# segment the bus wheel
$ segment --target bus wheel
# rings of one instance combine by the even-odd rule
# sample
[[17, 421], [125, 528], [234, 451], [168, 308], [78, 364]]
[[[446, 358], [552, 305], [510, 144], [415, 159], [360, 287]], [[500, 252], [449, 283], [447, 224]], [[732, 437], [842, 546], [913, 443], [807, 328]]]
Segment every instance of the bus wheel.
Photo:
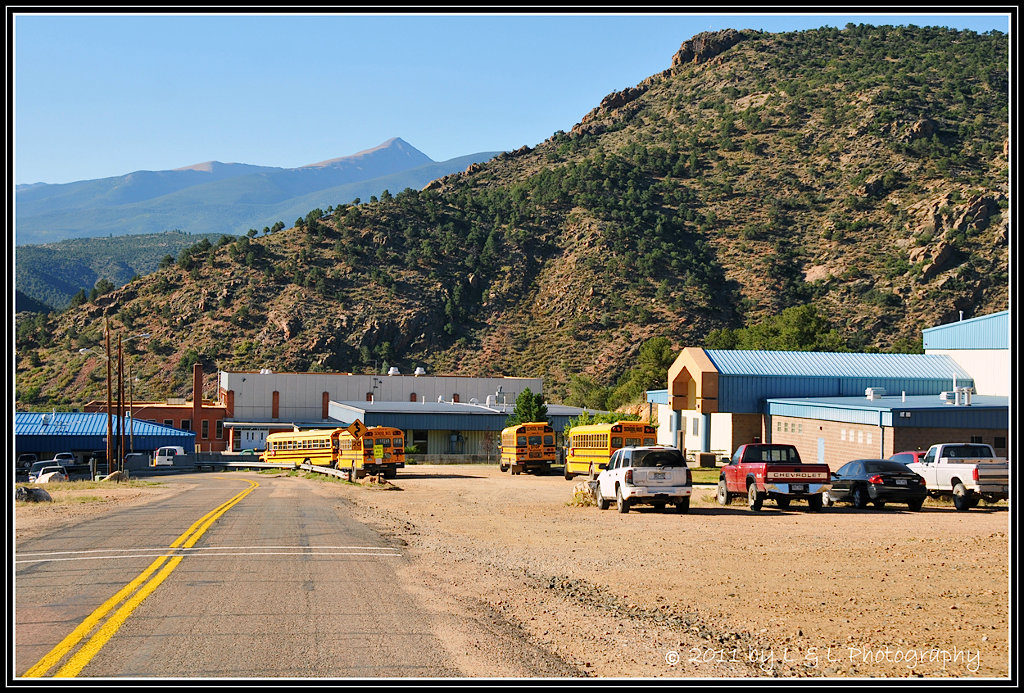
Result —
[[572, 480], [572, 479], [574, 475], [570, 473], [567, 464], [564, 469], [564, 479], [567, 480]]

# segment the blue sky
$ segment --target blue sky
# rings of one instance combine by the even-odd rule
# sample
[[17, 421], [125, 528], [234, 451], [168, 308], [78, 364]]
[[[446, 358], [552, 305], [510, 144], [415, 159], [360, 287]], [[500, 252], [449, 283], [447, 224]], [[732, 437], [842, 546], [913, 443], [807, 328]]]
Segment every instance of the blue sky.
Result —
[[789, 31], [852, 23], [937, 25], [963, 29], [1010, 32], [1011, 17], [1008, 13], [905, 15], [864, 14], [404, 15], [307, 14], [143, 15], [83, 14], [14, 14], [14, 170], [16, 183], [58, 183], [120, 175], [137, 170], [172, 169], [212, 160], [284, 167], [300, 166], [369, 149], [392, 137], [400, 137], [437, 162], [474, 152], [507, 150], [540, 143], [558, 130], [568, 130], [609, 93], [629, 87], [668, 67], [680, 44], [699, 32], [726, 28]]

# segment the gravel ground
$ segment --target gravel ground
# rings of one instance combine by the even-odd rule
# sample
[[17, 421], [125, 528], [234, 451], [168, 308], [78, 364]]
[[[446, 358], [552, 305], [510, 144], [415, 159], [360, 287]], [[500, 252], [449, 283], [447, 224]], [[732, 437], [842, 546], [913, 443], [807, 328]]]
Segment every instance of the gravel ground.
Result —
[[[626, 514], [573, 503], [573, 484], [558, 476], [504, 475], [494, 465], [407, 466], [392, 483], [381, 486], [328, 485], [360, 518], [404, 548], [410, 559], [405, 569], [422, 602], [438, 614], [438, 634], [456, 656], [468, 648], [494, 652], [495, 667], [466, 671], [474, 677], [530, 677], [540, 670], [557, 677], [665, 678], [892, 677], [1007, 678], [1009, 674], [1010, 513], [1005, 503], [958, 513], [950, 505], [931, 501], [917, 514], [900, 507], [857, 511], [842, 505], [813, 513], [800, 503], [783, 512], [770, 502], [757, 514], [738, 501], [727, 508], [716, 505], [712, 487], [697, 489], [688, 515], [637, 508]], [[163, 488], [112, 487], [100, 503], [17, 504], [16, 536], [128, 503], [144, 502], [173, 492]], [[478, 624], [471, 630], [458, 629], [463, 615]], [[513, 652], [496, 650], [520, 642]]]

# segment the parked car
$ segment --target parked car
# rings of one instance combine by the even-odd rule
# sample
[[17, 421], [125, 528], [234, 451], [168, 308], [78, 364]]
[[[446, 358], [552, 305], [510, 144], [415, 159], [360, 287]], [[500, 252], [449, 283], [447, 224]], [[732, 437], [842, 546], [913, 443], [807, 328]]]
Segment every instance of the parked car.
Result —
[[796, 447], [788, 444], [772, 444], [755, 443], [741, 445], [733, 455], [729, 463], [721, 469], [716, 498], [720, 505], [728, 505], [734, 497], [746, 497], [750, 510], [760, 511], [765, 499], [773, 499], [781, 509], [788, 508], [792, 500], [807, 500], [809, 510], [816, 511], [823, 507], [823, 493], [829, 489], [829, 466], [823, 463], [806, 463], [802, 461]]
[[907, 465], [921, 462], [922, 458], [926, 455], [927, 451], [904, 451], [893, 454], [894, 455], [887, 459]]
[[28, 472], [28, 482], [34, 484], [43, 469], [48, 467], [59, 466], [63, 467], [57, 459], [48, 459], [33, 463]]
[[124, 466], [125, 470], [136, 470], [148, 467], [150, 462], [148, 454], [144, 453], [135, 452], [133, 453], [126, 453], [124, 456]]
[[890, 460], [874, 459], [858, 459], [847, 463], [832, 474], [831, 488], [825, 493], [824, 501], [827, 506], [837, 502], [850, 502], [855, 508], [865, 508], [869, 502], [880, 508], [890, 502], [907, 504], [911, 511], [919, 511], [928, 493], [924, 478], [914, 472], [904, 464]]
[[35, 483], [64, 482], [69, 481], [69, 476], [65, 467], [59, 464], [45, 467], [40, 470], [34, 482]]
[[26, 471], [30, 468], [32, 464], [38, 461], [37, 455], [33, 453], [23, 453], [18, 456], [16, 464], [16, 470]]
[[175, 457], [186, 454], [182, 446], [166, 446], [157, 449], [154, 454], [153, 458], [151, 462], [151, 466], [173, 466], [175, 463]]
[[996, 455], [992, 446], [982, 443], [940, 443], [931, 446], [920, 462], [908, 466], [916, 473], [924, 477], [930, 495], [937, 497], [952, 496], [955, 508], [959, 511], [966, 511], [976, 506], [982, 498], [991, 503], [1009, 499], [1009, 459]]
[[65, 465], [71, 465], [77, 463], [77, 458], [73, 453], [69, 452], [61, 452], [54, 455], [54, 459]]
[[623, 447], [612, 454], [606, 468], [598, 474], [596, 492], [598, 507], [603, 510], [609, 507], [611, 499], [615, 499], [619, 512], [626, 513], [635, 504], [650, 504], [662, 510], [671, 502], [680, 513], [689, 512], [692, 481], [691, 473], [679, 448], [663, 446]]

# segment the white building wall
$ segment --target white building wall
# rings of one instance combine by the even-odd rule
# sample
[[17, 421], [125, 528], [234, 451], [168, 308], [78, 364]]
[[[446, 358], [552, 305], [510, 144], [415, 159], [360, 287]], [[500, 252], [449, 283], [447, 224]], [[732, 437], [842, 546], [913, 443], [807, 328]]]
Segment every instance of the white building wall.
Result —
[[927, 354], [947, 355], [965, 369], [974, 378], [976, 394], [985, 395], [1004, 396], [1008, 397], [1010, 393], [1010, 349], [994, 349], [990, 350], [976, 349], [963, 349], [961, 350], [926, 350]]
[[513, 405], [517, 396], [528, 388], [534, 393], [542, 393], [543, 381], [539, 378], [510, 378], [500, 377], [482, 378], [451, 376], [419, 376], [409, 375], [381, 376], [346, 374], [230, 372], [222, 371], [219, 378], [220, 390], [234, 392], [233, 421], [273, 421], [273, 392], [279, 392], [279, 408], [277, 421], [319, 421], [323, 419], [322, 400], [323, 392], [327, 392], [330, 402], [365, 401], [370, 392], [376, 401], [409, 402], [415, 393], [417, 401], [436, 402], [439, 397], [449, 402], [457, 395], [461, 403], [468, 403], [474, 399], [483, 404], [500, 389], [508, 404]]

